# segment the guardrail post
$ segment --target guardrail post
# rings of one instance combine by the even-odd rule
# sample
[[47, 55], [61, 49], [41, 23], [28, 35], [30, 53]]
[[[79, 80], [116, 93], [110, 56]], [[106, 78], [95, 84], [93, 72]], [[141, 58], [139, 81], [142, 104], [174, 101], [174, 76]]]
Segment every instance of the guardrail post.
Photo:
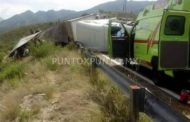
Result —
[[91, 60], [90, 75], [90, 80], [93, 85], [94, 85], [94, 84], [98, 79], [98, 73], [96, 67], [97, 69], [96, 61], [94, 57], [92, 57]]
[[80, 53], [80, 54], [84, 54], [84, 50], [86, 50], [82, 47], [79, 49]]
[[130, 95], [130, 104], [129, 102], [130, 106], [130, 115], [129, 113], [130, 118], [130, 122], [137, 122], [139, 119], [139, 114], [140, 112], [144, 112], [144, 108], [145, 94], [145, 89], [143, 88], [138, 87], [140, 86], [135, 85], [131, 85], [130, 88], [131, 88]]

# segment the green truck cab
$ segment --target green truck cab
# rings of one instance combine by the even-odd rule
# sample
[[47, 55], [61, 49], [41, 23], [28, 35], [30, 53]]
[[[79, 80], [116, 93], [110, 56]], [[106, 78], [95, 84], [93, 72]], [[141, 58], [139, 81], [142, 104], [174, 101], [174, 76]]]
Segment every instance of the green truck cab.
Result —
[[190, 0], [159, 0], [155, 2], [155, 4], [147, 7], [142, 11], [139, 14], [136, 20], [136, 23], [132, 30], [131, 35], [130, 43], [133, 44], [132, 48], [127, 52], [133, 52], [132, 57], [137, 60], [138, 64], [142, 65], [155, 71], [158, 73], [162, 72], [168, 75], [182, 78], [187, 77], [190, 73], [189, 74], [190, 64], [190, 35]]

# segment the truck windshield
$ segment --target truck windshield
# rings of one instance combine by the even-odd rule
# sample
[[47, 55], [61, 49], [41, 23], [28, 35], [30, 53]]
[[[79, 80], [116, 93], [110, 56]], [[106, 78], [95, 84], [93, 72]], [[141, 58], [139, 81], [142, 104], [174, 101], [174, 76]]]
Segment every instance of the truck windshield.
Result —
[[183, 35], [184, 34], [185, 24], [185, 17], [183, 16], [168, 16], [166, 22], [165, 29], [164, 33], [166, 34], [164, 35]]

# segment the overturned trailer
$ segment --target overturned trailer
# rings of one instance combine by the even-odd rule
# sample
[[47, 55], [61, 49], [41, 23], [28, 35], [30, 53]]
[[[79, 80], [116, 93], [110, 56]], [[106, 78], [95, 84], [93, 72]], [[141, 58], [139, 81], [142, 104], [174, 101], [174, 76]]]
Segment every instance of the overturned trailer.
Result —
[[88, 14], [90, 15], [83, 16], [76, 18], [65, 21], [64, 24], [66, 28], [67, 32], [68, 38], [69, 41], [73, 41], [76, 40], [76, 33], [79, 33], [77, 32], [76, 31], [76, 25], [79, 21], [88, 20], [92, 20], [97, 19], [97, 14]]
[[88, 15], [87, 15], [76, 18], [68, 20], [66, 20], [58, 24], [53, 26], [42, 32], [41, 37], [40, 35], [40, 39], [45, 40], [51, 40], [51, 41], [56, 43], [57, 44], [65, 45], [66, 44], [70, 42], [71, 41], [75, 40], [76, 31], [75, 27], [76, 29], [76, 24], [78, 21], [90, 19], [96, 19], [97, 14], [90, 14]]
[[61, 23], [49, 28], [42, 32], [41, 36], [40, 34], [40, 39], [43, 40], [48, 40], [54, 42], [55, 44], [59, 44], [64, 45], [68, 43], [69, 42], [68, 38], [68, 34], [67, 27], [66, 28], [67, 24], [64, 22]]
[[79, 21], [77, 22], [74, 30], [76, 30], [75, 41], [82, 43], [84, 46], [88, 48], [96, 51], [108, 53], [110, 56], [111, 57], [118, 58], [122, 58], [126, 57], [128, 47], [126, 46], [129, 40], [129, 32], [132, 27], [133, 26], [126, 26], [126, 24], [114, 18], [115, 19], [107, 19], [91, 20], [87, 20]]
[[85, 47], [102, 52], [107, 52], [108, 46], [108, 30], [109, 20], [107, 19], [105, 20], [88, 20], [80, 21], [76, 23], [76, 32], [77, 32], [75, 36], [76, 40], [75, 41], [81, 42]]

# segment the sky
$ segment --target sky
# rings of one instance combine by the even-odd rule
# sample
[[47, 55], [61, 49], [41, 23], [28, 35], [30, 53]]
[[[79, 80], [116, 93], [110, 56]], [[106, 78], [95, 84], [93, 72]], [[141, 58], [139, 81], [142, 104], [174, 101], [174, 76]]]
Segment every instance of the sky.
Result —
[[[30, 11], [36, 12], [40, 10], [46, 11], [49, 10], [58, 10], [62, 9], [73, 10], [79, 11], [88, 9], [96, 5], [106, 2], [111, 1], [115, 1], [113, 0], [0, 0], [0, 17], [4, 19], [6, 19], [16, 14], [18, 14], [23, 12], [27, 10], [32, 10]], [[137, 0], [139, 1], [141, 0]]]

